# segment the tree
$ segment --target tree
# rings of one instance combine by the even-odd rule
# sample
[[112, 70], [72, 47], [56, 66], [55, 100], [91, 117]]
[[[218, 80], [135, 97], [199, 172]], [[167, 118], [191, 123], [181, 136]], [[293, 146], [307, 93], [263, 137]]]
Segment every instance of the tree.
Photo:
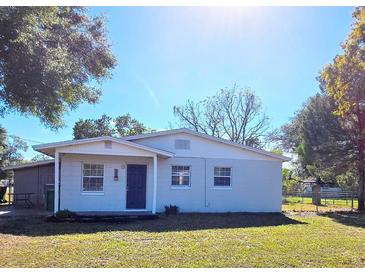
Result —
[[283, 193], [289, 193], [297, 191], [300, 191], [301, 184], [300, 183], [300, 178], [297, 176], [296, 176], [294, 171], [287, 168], [282, 168]]
[[[2, 127], [0, 125], [0, 168], [3, 167], [13, 164], [19, 163], [24, 161], [21, 151], [26, 151], [28, 148], [27, 144], [18, 137], [16, 136], [8, 136], [6, 130]], [[4, 178], [8, 175], [0, 169], [0, 178]]]
[[353, 168], [352, 163], [355, 154], [353, 146], [346, 133], [341, 126], [338, 118], [333, 113], [335, 106], [333, 100], [325, 95], [318, 94], [310, 98], [296, 114], [289, 123], [282, 126], [281, 133], [278, 139], [281, 143], [281, 147], [287, 151], [293, 152], [298, 154], [298, 163], [295, 163], [297, 174], [303, 177], [310, 176], [314, 176], [329, 181], [336, 181], [336, 177], [344, 173]]
[[41, 153], [37, 154], [36, 156], [32, 157], [30, 161], [33, 162], [35, 162], [47, 160], [51, 160], [52, 158], [47, 155], [43, 154], [39, 154]]
[[336, 107], [334, 114], [339, 117], [340, 124], [355, 148], [356, 154], [354, 160], [356, 164], [357, 173], [359, 181], [358, 198], [358, 210], [364, 210], [365, 178], [365, 84], [365, 7], [360, 7], [355, 9], [353, 16], [355, 19], [352, 29], [347, 39], [342, 45], [343, 53], [335, 57], [332, 63], [324, 67], [319, 78], [322, 91], [334, 100]]
[[187, 101], [185, 105], [179, 106], [174, 106], [173, 111], [181, 126], [189, 128], [196, 131], [211, 135], [216, 137], [228, 139], [232, 141], [251, 146], [259, 147], [263, 147], [269, 128], [268, 121], [268, 117], [263, 113], [261, 101], [253, 92], [248, 89], [242, 89], [235, 85], [231, 89], [221, 89], [216, 95], [205, 99], [196, 103], [190, 100]]
[[143, 124], [134, 118], [131, 117], [129, 113], [125, 114], [127, 115], [118, 116], [120, 117], [115, 118], [115, 130], [118, 132], [119, 136], [128, 136], [132, 135], [141, 134], [152, 130], [150, 129], [149, 129]]
[[115, 68], [116, 62], [110, 50], [110, 46], [106, 38], [105, 21], [103, 17], [92, 17], [87, 15], [85, 8], [75, 7], [0, 7], [0, 113], [3, 117], [8, 111], [17, 111], [22, 114], [36, 116], [46, 125], [54, 129], [64, 126], [62, 115], [66, 112], [75, 108], [82, 102], [96, 103], [102, 92], [93, 83], [99, 83], [105, 78], [110, 76], [110, 69]]
[[152, 130], [147, 128], [144, 124], [133, 118], [132, 118], [129, 113], [119, 116], [114, 119], [104, 114], [101, 118], [97, 119], [87, 119], [85, 120], [81, 119], [75, 123], [73, 130], [74, 139], [90, 138], [94, 137], [103, 136], [113, 136], [117, 137], [133, 135], [137, 134], [141, 134]]
[[115, 132], [115, 131], [112, 127], [112, 118], [104, 114], [98, 119], [84, 119], [86, 120], [81, 119], [75, 123], [73, 130], [74, 139], [78, 139], [98, 137], [101, 136], [114, 136]]

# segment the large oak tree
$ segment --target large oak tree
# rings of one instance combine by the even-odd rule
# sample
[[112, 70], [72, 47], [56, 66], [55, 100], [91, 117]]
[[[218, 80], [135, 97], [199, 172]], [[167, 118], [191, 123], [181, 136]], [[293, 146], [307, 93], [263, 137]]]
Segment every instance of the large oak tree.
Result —
[[94, 103], [98, 101], [101, 91], [96, 84], [105, 78], [110, 76], [110, 69], [115, 67], [116, 61], [112, 53], [106, 36], [105, 21], [104, 17], [95, 17], [89, 16], [84, 8], [76, 7], [0, 7], [0, 114], [4, 115], [10, 111], [16, 111], [25, 115], [33, 115], [40, 118], [43, 123], [51, 128], [56, 129], [63, 126], [62, 115], [66, 112], [75, 108], [82, 102]]

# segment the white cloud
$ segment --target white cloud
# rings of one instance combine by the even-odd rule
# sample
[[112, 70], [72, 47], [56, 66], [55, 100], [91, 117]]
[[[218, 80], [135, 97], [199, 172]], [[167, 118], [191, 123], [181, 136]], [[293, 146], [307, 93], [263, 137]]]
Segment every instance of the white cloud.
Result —
[[147, 92], [147, 93], [157, 107], [160, 106], [160, 103], [158, 98], [155, 92], [145, 80], [139, 76], [135, 74], [134, 75], [137, 81], [141, 83], [143, 87]]

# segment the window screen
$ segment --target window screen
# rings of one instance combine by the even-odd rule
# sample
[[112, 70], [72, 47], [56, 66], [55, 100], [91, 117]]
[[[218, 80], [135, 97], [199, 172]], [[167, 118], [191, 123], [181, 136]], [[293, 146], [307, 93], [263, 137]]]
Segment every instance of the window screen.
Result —
[[190, 184], [190, 167], [188, 166], [172, 166], [172, 180], [171, 184], [174, 186], [189, 186]]
[[231, 186], [231, 168], [227, 167], [215, 167], [214, 170], [214, 186]]
[[85, 191], [103, 191], [103, 185], [104, 169], [104, 165], [102, 164], [83, 164], [83, 171], [82, 190]]

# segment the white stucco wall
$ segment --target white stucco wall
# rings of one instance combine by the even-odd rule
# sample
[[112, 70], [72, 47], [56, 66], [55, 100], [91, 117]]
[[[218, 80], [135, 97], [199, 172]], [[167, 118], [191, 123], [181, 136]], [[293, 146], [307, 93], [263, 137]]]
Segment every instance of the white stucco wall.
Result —
[[[281, 177], [281, 163], [276, 161], [225, 159], [179, 158], [173, 158], [169, 159], [160, 159], [158, 163], [159, 165], [157, 198], [157, 211], [163, 211], [165, 205], [177, 205], [182, 212], [281, 212], [281, 194], [282, 190]], [[185, 187], [180, 188], [171, 186], [171, 165], [189, 165], [191, 168], [191, 186], [187, 188]], [[214, 166], [221, 167], [231, 167], [231, 188], [214, 187]]]
[[[152, 158], [142, 157], [129, 157], [111, 156], [66, 154], [61, 159], [61, 189], [60, 194], [61, 200], [60, 205], [60, 209], [68, 209], [74, 211], [122, 211], [126, 209], [126, 178], [127, 164], [147, 164], [147, 170], [146, 199], [147, 210], [152, 210], [152, 195], [153, 179]], [[82, 193], [82, 163], [87, 163], [104, 164], [104, 185], [103, 193]], [[119, 180], [114, 182], [114, 169], [118, 169]]]
[[[182, 212], [281, 212], [281, 193], [282, 189], [281, 176], [282, 161], [247, 150], [184, 133], [170, 135], [137, 140], [133, 142], [174, 153], [175, 157], [164, 159], [158, 157], [157, 196], [157, 211], [162, 212], [165, 205], [177, 205]], [[113, 150], [106, 150], [103, 143], [96, 143], [58, 149], [63, 154], [61, 161], [61, 209], [67, 209], [75, 211], [122, 211], [126, 209], [126, 169], [120, 168], [129, 164], [147, 164], [147, 191], [146, 196], [147, 210], [152, 211], [153, 187], [153, 166], [152, 153], [121, 145], [113, 144]], [[81, 192], [82, 168], [82, 162], [89, 163], [105, 164], [104, 191], [102, 195], [85, 194]], [[191, 169], [191, 186], [187, 188], [177, 188], [171, 186], [171, 165], [189, 165]], [[213, 184], [215, 166], [232, 168], [232, 182], [230, 188], [216, 188]], [[175, 149], [175, 139], [190, 139], [190, 149], [185, 150]], [[119, 168], [119, 179], [116, 183], [113, 178], [113, 172], [114, 168]], [[133, 154], [139, 157], [112, 156], [108, 153]], [[90, 153], [95, 155], [72, 154], [68, 153]]]

